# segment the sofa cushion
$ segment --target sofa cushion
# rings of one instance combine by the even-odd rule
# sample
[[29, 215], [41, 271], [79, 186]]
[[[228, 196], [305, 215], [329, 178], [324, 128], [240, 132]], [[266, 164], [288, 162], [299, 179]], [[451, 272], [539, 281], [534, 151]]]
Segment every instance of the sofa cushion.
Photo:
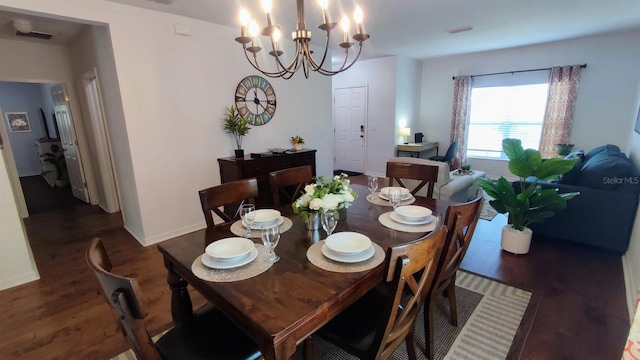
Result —
[[629, 159], [623, 154], [612, 148], [607, 148], [591, 156], [583, 165], [578, 182], [578, 185], [605, 190], [615, 190], [621, 184], [634, 176], [635, 168]]
[[558, 183], [563, 184], [569, 184], [574, 185], [578, 183], [581, 175], [581, 171], [583, 166], [583, 162], [581, 157], [577, 157], [574, 161], [575, 161], [574, 167], [569, 171], [561, 176]]
[[583, 160], [586, 164], [591, 158], [597, 154], [604, 153], [604, 152], [611, 153], [620, 153], [620, 150], [618, 146], [610, 144], [606, 144], [608, 145], [603, 145], [595, 148], [590, 151], [585, 155], [584, 154]]
[[585, 156], [584, 151], [585, 150], [576, 150], [578, 151], [574, 151], [565, 156], [564, 160], [571, 160], [578, 159], [583, 160], [584, 156]]

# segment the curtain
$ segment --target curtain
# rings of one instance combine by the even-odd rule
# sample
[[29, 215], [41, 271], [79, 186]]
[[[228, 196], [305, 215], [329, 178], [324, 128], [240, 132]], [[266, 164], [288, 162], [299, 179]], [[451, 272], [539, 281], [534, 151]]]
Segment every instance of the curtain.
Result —
[[450, 139], [451, 143], [457, 140], [458, 144], [457, 151], [452, 162], [452, 168], [456, 169], [466, 162], [466, 154], [468, 134], [469, 110], [471, 83], [471, 76], [456, 76], [454, 82], [454, 89], [451, 134]]
[[580, 65], [572, 65], [574, 66], [554, 67], [550, 71], [549, 93], [540, 143], [540, 151], [543, 158], [556, 157], [556, 152], [557, 144], [568, 143], [569, 141], [578, 89], [581, 67]]

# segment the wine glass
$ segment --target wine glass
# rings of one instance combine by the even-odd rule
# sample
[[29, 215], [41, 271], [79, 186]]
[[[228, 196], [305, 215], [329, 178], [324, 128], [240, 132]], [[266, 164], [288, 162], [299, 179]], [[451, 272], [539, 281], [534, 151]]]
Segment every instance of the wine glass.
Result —
[[327, 210], [321, 213], [321, 221], [323, 229], [327, 232], [327, 236], [330, 236], [335, 229], [338, 222], [338, 212], [334, 210]]
[[255, 205], [251, 204], [243, 204], [241, 207], [241, 211], [240, 213], [243, 226], [246, 228], [246, 232], [245, 237], [251, 237], [251, 227], [255, 220]]
[[280, 229], [278, 224], [272, 224], [268, 225], [263, 225], [261, 229], [262, 229], [262, 241], [265, 246], [269, 251], [269, 256], [264, 260], [269, 263], [274, 263], [280, 260], [280, 257], [275, 254], [275, 247], [277, 246], [280, 239]]
[[367, 197], [369, 200], [373, 200], [375, 199], [375, 195], [374, 194], [376, 191], [378, 187], [378, 178], [374, 176], [369, 176], [368, 179], [368, 187], [371, 194]]
[[392, 206], [394, 211], [397, 207], [401, 201], [401, 190], [398, 188], [393, 188], [389, 189], [388, 194], [389, 201]]

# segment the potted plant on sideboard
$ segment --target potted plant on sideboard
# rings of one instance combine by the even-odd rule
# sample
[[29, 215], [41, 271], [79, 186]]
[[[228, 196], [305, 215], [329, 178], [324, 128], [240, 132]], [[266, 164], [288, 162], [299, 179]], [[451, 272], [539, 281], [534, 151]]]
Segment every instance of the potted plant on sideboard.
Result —
[[244, 151], [242, 148], [242, 140], [244, 136], [246, 136], [251, 128], [248, 125], [248, 120], [240, 115], [235, 106], [233, 105], [226, 109], [226, 113], [223, 118], [224, 124], [224, 131], [233, 135], [237, 147], [235, 153], [236, 160], [244, 160]]
[[[576, 192], [559, 194], [557, 189], [542, 189], [537, 181], [553, 179], [571, 170], [574, 165], [574, 161], [557, 158], [551, 158], [543, 161], [539, 151], [532, 149], [524, 150], [520, 139], [504, 139], [502, 143], [503, 150], [509, 159], [509, 172], [519, 177], [519, 194], [505, 178], [501, 177], [496, 181], [481, 177], [477, 179], [478, 183], [493, 200], [489, 201], [490, 205], [498, 212], [503, 214], [508, 213], [508, 224], [503, 228], [501, 243], [503, 249], [509, 252], [517, 254], [525, 254], [529, 252], [532, 232], [527, 226], [531, 223], [543, 221], [566, 207], [566, 201], [580, 194]], [[535, 177], [532, 182], [524, 180], [531, 177]]]
[[293, 137], [292, 136], [290, 141], [296, 151], [298, 151], [302, 150], [302, 145], [306, 144], [304, 138], [301, 137], [297, 135]]

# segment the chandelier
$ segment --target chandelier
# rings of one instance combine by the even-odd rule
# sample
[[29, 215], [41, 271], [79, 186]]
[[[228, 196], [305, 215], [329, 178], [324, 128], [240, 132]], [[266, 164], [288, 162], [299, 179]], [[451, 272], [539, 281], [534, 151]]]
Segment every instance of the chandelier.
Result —
[[275, 64], [275, 70], [269, 71], [262, 68], [258, 61], [258, 54], [262, 48], [258, 46], [256, 37], [259, 31], [258, 25], [244, 8], [240, 12], [241, 36], [236, 38], [237, 42], [241, 43], [246, 57], [249, 62], [256, 70], [269, 77], [281, 77], [289, 80], [301, 67], [307, 79], [311, 70], [323, 75], [332, 76], [348, 69], [358, 60], [362, 50], [362, 43], [371, 37], [367, 34], [363, 33], [362, 14], [360, 7], [356, 7], [354, 14], [354, 20], [356, 24], [356, 33], [352, 36], [358, 47], [357, 54], [349, 61], [350, 50], [355, 44], [349, 41], [349, 31], [350, 23], [347, 17], [343, 16], [341, 23], [343, 34], [343, 40], [339, 45], [344, 51], [344, 58], [340, 67], [336, 70], [331, 70], [331, 61], [329, 61], [328, 68], [324, 67], [329, 49], [331, 31], [337, 26], [337, 22], [331, 22], [328, 13], [328, 0], [318, 0], [322, 13], [323, 22], [318, 28], [325, 32], [325, 41], [324, 52], [319, 62], [313, 58], [313, 52], [310, 48], [311, 31], [306, 28], [304, 17], [304, 0], [297, 0], [297, 24], [296, 29], [292, 34], [292, 38], [295, 45], [295, 51], [293, 59], [285, 65], [286, 60], [282, 59], [284, 52], [278, 47], [281, 34], [280, 25], [272, 23], [271, 11], [272, 5], [272, 0], [262, 0], [262, 6], [266, 14], [267, 26], [260, 31], [261, 35], [268, 37], [271, 44], [271, 50], [268, 54], [273, 57]]

